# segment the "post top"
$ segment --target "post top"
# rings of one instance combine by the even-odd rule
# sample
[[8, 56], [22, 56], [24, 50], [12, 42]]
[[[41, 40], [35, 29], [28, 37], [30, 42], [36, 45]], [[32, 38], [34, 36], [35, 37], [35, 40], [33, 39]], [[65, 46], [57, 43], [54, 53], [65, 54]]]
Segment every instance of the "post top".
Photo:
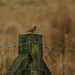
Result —
[[19, 36], [27, 36], [25, 35], [29, 36], [28, 35], [34, 36], [32, 35], [37, 36], [43, 36], [40, 34], [19, 34]]

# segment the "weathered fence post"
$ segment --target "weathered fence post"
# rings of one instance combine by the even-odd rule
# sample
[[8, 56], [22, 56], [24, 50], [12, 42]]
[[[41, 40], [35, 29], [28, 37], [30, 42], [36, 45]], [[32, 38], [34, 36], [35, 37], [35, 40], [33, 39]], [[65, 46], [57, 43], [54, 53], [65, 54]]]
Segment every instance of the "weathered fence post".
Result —
[[47, 67], [43, 59], [42, 58], [42, 35], [34, 34], [22, 34], [20, 35], [19, 36], [19, 55], [18, 56], [13, 63], [10, 68], [6, 73], [5, 75], [51, 75], [51, 73]]

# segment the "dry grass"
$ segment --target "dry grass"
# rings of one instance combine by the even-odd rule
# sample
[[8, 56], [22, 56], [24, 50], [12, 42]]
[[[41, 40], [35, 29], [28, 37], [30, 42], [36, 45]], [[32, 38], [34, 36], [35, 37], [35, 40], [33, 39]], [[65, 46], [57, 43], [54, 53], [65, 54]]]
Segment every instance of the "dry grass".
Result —
[[[20, 0], [11, 2], [11, 1], [8, 0], [8, 2], [3, 0], [2, 3], [3, 4], [0, 4], [0, 36], [1, 34], [0, 41], [1, 42], [0, 44], [1, 46], [12, 45], [17, 44], [18, 42], [18, 35], [23, 33], [27, 30], [35, 25], [38, 27], [38, 31], [37, 29], [36, 33], [41, 34], [44, 36], [44, 43], [45, 43], [62, 47], [70, 48], [74, 49], [75, 47], [75, 15], [75, 2], [71, 2], [74, 0], [62, 0], [55, 2], [56, 1], [49, 3], [49, 0], [44, 0], [44, 2], [43, 3], [42, 0], [35, 1], [33, 2], [27, 2], [29, 4], [24, 4], [25, 2], [20, 2]], [[63, 75], [62, 74], [63, 69], [62, 62], [62, 51], [50, 50], [48, 50], [44, 49], [43, 53], [43, 57], [52, 73], [54, 75], [54, 71], [56, 75]], [[0, 65], [0, 71], [3, 72], [7, 70], [11, 64], [18, 54], [18, 48], [16, 47], [17, 48], [12, 48], [0, 49], [0, 60], [1, 58]], [[70, 74], [74, 75], [75, 73], [75, 62], [74, 58], [75, 54], [75, 51], [65, 51], [64, 57], [65, 73], [66, 74]], [[40, 2], [38, 1], [42, 1]], [[57, 71], [57, 74], [56, 73]], [[59, 73], [60, 71], [60, 74]]]

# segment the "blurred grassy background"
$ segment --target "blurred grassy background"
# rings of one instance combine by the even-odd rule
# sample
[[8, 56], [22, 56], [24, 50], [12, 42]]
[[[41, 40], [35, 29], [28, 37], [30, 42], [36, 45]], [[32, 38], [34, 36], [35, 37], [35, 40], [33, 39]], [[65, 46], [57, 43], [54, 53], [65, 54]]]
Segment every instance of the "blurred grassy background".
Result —
[[[61, 47], [71, 48], [74, 49], [75, 47], [75, 14], [75, 0], [0, 0], [0, 36], [1, 34], [0, 41], [0, 46], [6, 46], [11, 45], [18, 44], [18, 35], [21, 34], [25, 34], [27, 30], [31, 28], [36, 25], [38, 28], [36, 32], [38, 34], [42, 34], [43, 36], [43, 42], [47, 44], [54, 45]], [[53, 50], [49, 50], [43, 49], [43, 58], [48, 66], [48, 67], [51, 71], [53, 75], [62, 75], [63, 71], [62, 60], [62, 51]], [[15, 59], [18, 54], [18, 47], [12, 47], [14, 48], [10, 48], [0, 49], [0, 72], [3, 72], [7, 70], [12, 63], [14, 59]], [[74, 59], [75, 55], [75, 51], [65, 51], [64, 56], [64, 61], [65, 69], [64, 67], [65, 73], [65, 75], [69, 74], [74, 75], [75, 73], [75, 61]]]

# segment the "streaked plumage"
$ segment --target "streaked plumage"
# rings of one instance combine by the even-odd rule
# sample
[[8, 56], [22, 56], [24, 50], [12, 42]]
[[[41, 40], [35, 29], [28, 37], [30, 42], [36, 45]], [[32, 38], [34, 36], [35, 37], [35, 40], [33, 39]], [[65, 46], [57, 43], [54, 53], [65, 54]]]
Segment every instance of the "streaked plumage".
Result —
[[29, 32], [34, 33], [35, 32], [37, 27], [35, 25], [34, 28], [31, 29], [26, 32]]

